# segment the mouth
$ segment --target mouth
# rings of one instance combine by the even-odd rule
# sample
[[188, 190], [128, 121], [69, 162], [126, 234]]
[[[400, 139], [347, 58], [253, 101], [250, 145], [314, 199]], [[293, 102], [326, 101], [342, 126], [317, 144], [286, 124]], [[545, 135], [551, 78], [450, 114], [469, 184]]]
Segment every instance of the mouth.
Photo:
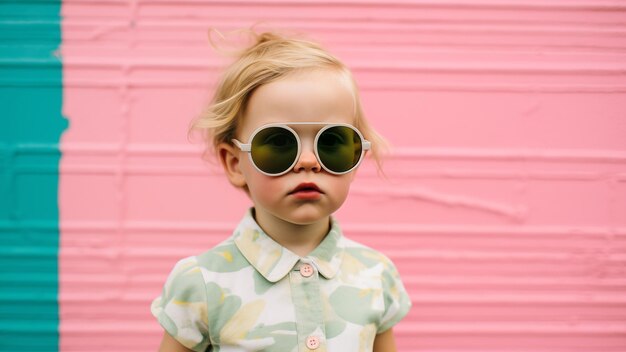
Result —
[[323, 193], [317, 186], [316, 184], [312, 183], [301, 183], [293, 190], [288, 194], [305, 193]]

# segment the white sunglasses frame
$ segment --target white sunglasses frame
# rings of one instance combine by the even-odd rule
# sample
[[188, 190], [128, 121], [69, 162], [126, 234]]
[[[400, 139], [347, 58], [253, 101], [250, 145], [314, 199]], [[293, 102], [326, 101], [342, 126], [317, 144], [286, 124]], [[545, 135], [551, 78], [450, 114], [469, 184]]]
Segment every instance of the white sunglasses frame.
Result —
[[[342, 175], [350, 172], [357, 168], [362, 161], [367, 150], [371, 150], [371, 142], [365, 139], [361, 132], [355, 126], [345, 123], [334, 123], [312, 122], [288, 122], [286, 123], [271, 123], [263, 125], [254, 130], [248, 139], [248, 143], [243, 143], [236, 139], [232, 139], [232, 142], [243, 152], [247, 153], [252, 164], [258, 171], [267, 176], [281, 176], [291, 171], [297, 163], [301, 155], [302, 149], [300, 137], [296, 131], [289, 127], [289, 125], [325, 125], [317, 133], [314, 140], [314, 152], [318, 162], [323, 169], [332, 174], [337, 175]], [[251, 143], [258, 132], [270, 127], [281, 127], [291, 132], [296, 138], [298, 150], [295, 158], [293, 162], [285, 171], [274, 174], [265, 172], [256, 165], [252, 157], [251, 148]], [[327, 168], [321, 160], [316, 147], [320, 136], [325, 130], [338, 126], [349, 127], [355, 131], [360, 138], [362, 142], [361, 154], [358, 161], [353, 167], [346, 171], [342, 172], [335, 172]]]

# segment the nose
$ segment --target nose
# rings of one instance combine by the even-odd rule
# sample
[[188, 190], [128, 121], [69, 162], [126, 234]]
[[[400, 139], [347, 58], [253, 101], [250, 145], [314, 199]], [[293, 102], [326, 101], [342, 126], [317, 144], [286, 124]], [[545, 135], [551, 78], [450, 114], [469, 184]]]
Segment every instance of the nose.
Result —
[[294, 166], [294, 171], [297, 172], [306, 171], [321, 172], [321, 166], [315, 154], [312, 149], [305, 148], [301, 153], [296, 164]]

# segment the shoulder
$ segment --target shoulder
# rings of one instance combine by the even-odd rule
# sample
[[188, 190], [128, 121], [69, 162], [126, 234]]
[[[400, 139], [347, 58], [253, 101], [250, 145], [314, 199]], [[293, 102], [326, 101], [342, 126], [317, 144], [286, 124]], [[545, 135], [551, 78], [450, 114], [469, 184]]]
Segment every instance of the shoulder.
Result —
[[[403, 318], [409, 311], [411, 307], [411, 302], [395, 265], [389, 257], [381, 252], [368, 246], [350, 239], [343, 237], [342, 242], [344, 249], [340, 276], [343, 286], [334, 291], [340, 295], [331, 296], [331, 300], [335, 297], [334, 308], [341, 310], [349, 306], [351, 311], [357, 311], [370, 304], [377, 317], [376, 324], [376, 333], [381, 333], [389, 329]], [[368, 295], [368, 302], [361, 302], [363, 295]], [[357, 302], [356, 306], [348, 302]]]
[[226, 240], [218, 244], [212, 248], [195, 256], [198, 266], [205, 272], [226, 273], [238, 271], [250, 265], [249, 263], [241, 253], [234, 242], [234, 238], [231, 237]]
[[204, 281], [197, 260], [196, 256], [190, 256], [178, 260], [172, 269], [168, 276], [164, 286], [164, 290], [161, 299], [166, 302], [175, 299], [181, 301], [202, 301]]
[[365, 281], [368, 277], [378, 284], [376, 288], [380, 290], [381, 296], [381, 303], [382, 313], [377, 325], [377, 333], [381, 333], [387, 330], [396, 324], [407, 315], [412, 306], [411, 299], [407, 292], [397, 269], [391, 259], [384, 254], [370, 247], [349, 239], [345, 239], [344, 261], [349, 270], [355, 271], [354, 268], [360, 267], [358, 274]]
[[381, 252], [373, 248], [348, 238], [342, 236], [342, 243], [344, 247], [344, 257], [351, 257], [367, 267], [377, 266], [381, 266], [385, 269], [390, 269], [396, 271], [395, 266], [389, 257]]
[[348, 272], [354, 275], [360, 276], [360, 281], [368, 280], [374, 282], [375, 285], [381, 288], [386, 295], [393, 294], [397, 300], [400, 295], [404, 294], [405, 289], [401, 278], [399, 272], [394, 263], [389, 257], [381, 252], [370, 247], [352, 240], [345, 238], [345, 243], [344, 254], [342, 264], [342, 271]]
[[203, 278], [207, 272], [225, 272], [234, 271], [234, 268], [239, 268], [245, 263], [242, 263], [242, 257], [234, 244], [232, 238], [229, 238], [207, 250], [198, 254], [189, 256], [178, 260], [173, 267], [166, 282], [166, 286], [198, 286], [205, 281]]

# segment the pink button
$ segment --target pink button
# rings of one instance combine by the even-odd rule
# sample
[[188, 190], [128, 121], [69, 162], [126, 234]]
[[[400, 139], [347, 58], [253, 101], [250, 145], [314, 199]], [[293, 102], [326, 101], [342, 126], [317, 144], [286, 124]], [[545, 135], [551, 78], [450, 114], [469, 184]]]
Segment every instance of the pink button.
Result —
[[303, 277], [310, 277], [314, 272], [312, 265], [308, 264], [303, 264], [300, 268], [300, 272]]
[[310, 336], [306, 338], [306, 344], [308, 348], [313, 350], [318, 348], [320, 345], [320, 341], [319, 337], [315, 336]]

